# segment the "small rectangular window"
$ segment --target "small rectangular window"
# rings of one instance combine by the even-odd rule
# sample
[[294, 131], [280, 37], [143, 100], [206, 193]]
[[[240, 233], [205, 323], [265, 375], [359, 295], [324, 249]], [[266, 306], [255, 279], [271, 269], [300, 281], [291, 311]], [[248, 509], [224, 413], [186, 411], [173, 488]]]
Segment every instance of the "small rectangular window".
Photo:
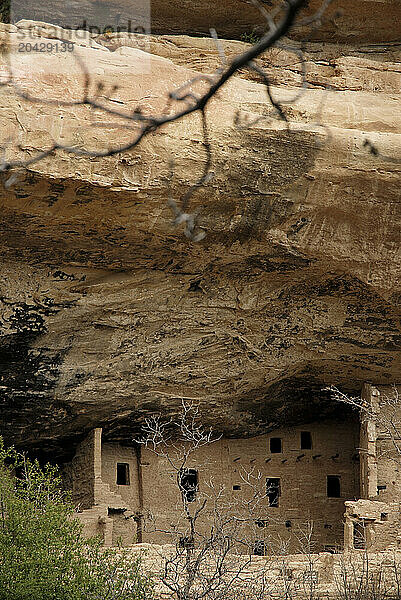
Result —
[[196, 494], [198, 490], [198, 471], [195, 469], [183, 468], [179, 471], [178, 478], [179, 486], [184, 498], [188, 502], [194, 502], [196, 499]]
[[265, 556], [266, 552], [266, 545], [264, 541], [262, 540], [256, 540], [254, 544], [253, 554], [259, 556]]
[[129, 464], [125, 463], [117, 463], [117, 476], [116, 481], [117, 485], [130, 485]]
[[265, 528], [269, 522], [266, 520], [259, 519], [255, 521], [256, 526], [260, 528]]
[[233, 485], [233, 490], [236, 491], [241, 490], [241, 486], [239, 485]]
[[281, 438], [270, 438], [270, 452], [273, 453], [281, 453], [282, 451], [282, 442]]
[[269, 506], [274, 507], [279, 507], [279, 498], [281, 494], [280, 485], [280, 478], [266, 478], [266, 494], [268, 501]]
[[327, 475], [327, 496], [333, 498], [340, 498], [341, 494], [340, 477], [338, 476], [329, 475], [328, 477]]
[[311, 432], [307, 431], [302, 431], [300, 435], [301, 435], [301, 449], [312, 449], [312, 441]]

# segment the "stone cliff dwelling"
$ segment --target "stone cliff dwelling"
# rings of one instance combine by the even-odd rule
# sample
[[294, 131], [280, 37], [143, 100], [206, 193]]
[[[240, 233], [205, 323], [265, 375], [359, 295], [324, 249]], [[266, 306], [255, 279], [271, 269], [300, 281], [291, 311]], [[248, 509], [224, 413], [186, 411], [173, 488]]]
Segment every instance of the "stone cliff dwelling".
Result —
[[[390, 547], [398, 547], [401, 540], [399, 525], [400, 459], [387, 433], [369, 420], [356, 417], [344, 421], [328, 420], [278, 429], [268, 434], [246, 439], [222, 439], [197, 451], [181, 482], [189, 502], [196, 502], [198, 493], [210, 479], [219, 483], [233, 499], [245, 493], [240, 469], [252, 467], [261, 473], [266, 492], [263, 520], [258, 522], [251, 552], [262, 553], [270, 551], [265, 533], [283, 541], [286, 551], [298, 551], [299, 539], [295, 534], [308, 524], [313, 524], [313, 550], [335, 552], [344, 548], [379, 550]], [[179, 514], [179, 493], [175, 476], [166, 460], [157, 456], [145, 447], [131, 447], [102, 441], [102, 430], [98, 428], [92, 431], [78, 447], [74, 459], [65, 468], [65, 475], [87, 534], [100, 534], [106, 546], [116, 544], [119, 538], [125, 546], [137, 542], [167, 543], [170, 539], [162, 533], [155, 533], [143, 526], [145, 513], [152, 513], [159, 530], [168, 530]], [[369, 403], [376, 404], [382, 391], [365, 384], [362, 395]]]

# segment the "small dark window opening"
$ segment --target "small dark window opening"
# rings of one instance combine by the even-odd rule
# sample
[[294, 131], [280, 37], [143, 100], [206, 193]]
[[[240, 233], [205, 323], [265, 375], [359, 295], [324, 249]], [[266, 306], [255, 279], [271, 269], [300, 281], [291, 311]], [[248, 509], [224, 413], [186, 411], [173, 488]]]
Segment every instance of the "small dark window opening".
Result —
[[126, 511], [128, 509], [122, 508], [118, 508], [108, 507], [108, 516], [120, 514], [123, 515]]
[[281, 438], [270, 438], [270, 452], [273, 453], [281, 453], [282, 451], [282, 442]]
[[268, 499], [269, 506], [274, 507], [279, 507], [280, 487], [280, 478], [266, 478], [266, 495]]
[[288, 521], [285, 521], [285, 527], [287, 528], [291, 528], [292, 526], [292, 522], [290, 520], [286, 520]]
[[256, 526], [260, 528], [264, 528], [267, 527], [268, 521], [266, 520], [259, 519], [255, 521]]
[[195, 546], [193, 538], [192, 538], [189, 536], [181, 536], [179, 540], [179, 545], [181, 548], [190, 549], [194, 549]]
[[301, 449], [312, 449], [312, 439], [311, 432], [306, 431], [302, 431], [300, 435], [301, 435]]
[[388, 513], [381, 513], [381, 521], [387, 521], [388, 519]]
[[129, 464], [127, 463], [117, 463], [117, 479], [116, 481], [117, 485], [130, 485]]
[[241, 488], [241, 486], [239, 485], [233, 485], [233, 490], [236, 491], [240, 490]]
[[341, 496], [340, 477], [338, 476], [329, 475], [328, 477], [327, 475], [327, 496], [333, 498], [340, 498]]
[[179, 473], [178, 478], [179, 487], [182, 493], [187, 502], [194, 502], [196, 499], [196, 494], [198, 490], [198, 471], [195, 469], [182, 468]]
[[262, 540], [256, 540], [254, 544], [253, 554], [259, 556], [265, 556], [266, 552], [266, 545], [264, 541]]

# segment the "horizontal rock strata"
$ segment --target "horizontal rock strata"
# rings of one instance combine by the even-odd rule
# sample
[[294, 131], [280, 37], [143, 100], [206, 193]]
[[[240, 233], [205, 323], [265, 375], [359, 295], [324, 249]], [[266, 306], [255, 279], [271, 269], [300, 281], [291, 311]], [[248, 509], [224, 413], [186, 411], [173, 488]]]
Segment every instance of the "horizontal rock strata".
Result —
[[[128, 153], [100, 159], [58, 152], [22, 171], [11, 185], [8, 174], [2, 174], [0, 237], [1, 241], [0, 294], [2, 322], [0, 373], [1, 428], [7, 439], [51, 451], [94, 427], [103, 425], [106, 439], [131, 440], [145, 416], [155, 412], [174, 414], [183, 397], [199, 402], [206, 423], [229, 435], [254, 435], [291, 421], [315, 419], [334, 410], [322, 389], [329, 383], [357, 392], [364, 381], [387, 384], [399, 378], [401, 341], [400, 156], [399, 66], [397, 52], [367, 55], [325, 45], [321, 50], [311, 43], [307, 49], [309, 87], [298, 97], [300, 77], [293, 55], [273, 51], [261, 60], [275, 77], [274, 97], [284, 100], [289, 129], [267, 102], [264, 86], [243, 74], [227, 84], [207, 108], [214, 178], [194, 195], [190, 209], [199, 211], [199, 224], [207, 234], [204, 240], [194, 245], [171, 222], [172, 214], [167, 205], [170, 158], [174, 160], [173, 197], [178, 201], [202, 173], [205, 158], [199, 114], [165, 127]], [[145, 52], [126, 40], [98, 38], [73, 43], [92, 75], [91, 91], [100, 80], [107, 90], [118, 84], [108, 105], [126, 110], [140, 106], [144, 112], [162, 110], [168, 92], [203, 70], [214, 69], [218, 62], [209, 41], [167, 37], [154, 39]], [[118, 118], [95, 112], [86, 106], [65, 107], [27, 101], [7, 87], [0, 88], [0, 128], [3, 138], [14, 140], [6, 148], [6, 159], [31, 157], [57, 140], [91, 150], [105, 148], [131, 139]], [[79, 64], [59, 52], [34, 59], [14, 52], [12, 65], [19, 84], [40, 99], [81, 99], [83, 79]], [[2, 36], [11, 49], [16, 49], [21, 32], [32, 30], [32, 23], [22, 22], [18, 27], [3, 27]], [[61, 37], [36, 24], [33, 39], [47, 43]], [[229, 42], [227, 53], [240, 51], [239, 43]], [[380, 154], [371, 154], [365, 144], [367, 138]]]

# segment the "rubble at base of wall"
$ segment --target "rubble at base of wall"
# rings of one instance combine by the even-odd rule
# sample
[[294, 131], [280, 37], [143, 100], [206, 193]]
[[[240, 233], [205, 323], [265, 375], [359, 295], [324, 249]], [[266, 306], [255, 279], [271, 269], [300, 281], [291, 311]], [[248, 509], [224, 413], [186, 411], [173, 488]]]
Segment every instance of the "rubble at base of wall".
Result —
[[[227, 580], [238, 574], [237, 588], [253, 588], [252, 597], [273, 600], [281, 600], [285, 598], [311, 598], [333, 600], [353, 597], [356, 590], [361, 598], [373, 597], [380, 598], [401, 598], [401, 551], [394, 550], [375, 553], [368, 553], [362, 550], [335, 554], [328, 553], [267, 556], [250, 556], [233, 554], [228, 564]], [[162, 584], [158, 578], [162, 572], [166, 559], [176, 561], [176, 548], [170, 545], [137, 544], [131, 548], [133, 554], [142, 556], [143, 569], [147, 572], [152, 572], [156, 577], [156, 598], [163, 600], [171, 600], [172, 592]], [[263, 586], [264, 593], [258, 594], [258, 580]]]

